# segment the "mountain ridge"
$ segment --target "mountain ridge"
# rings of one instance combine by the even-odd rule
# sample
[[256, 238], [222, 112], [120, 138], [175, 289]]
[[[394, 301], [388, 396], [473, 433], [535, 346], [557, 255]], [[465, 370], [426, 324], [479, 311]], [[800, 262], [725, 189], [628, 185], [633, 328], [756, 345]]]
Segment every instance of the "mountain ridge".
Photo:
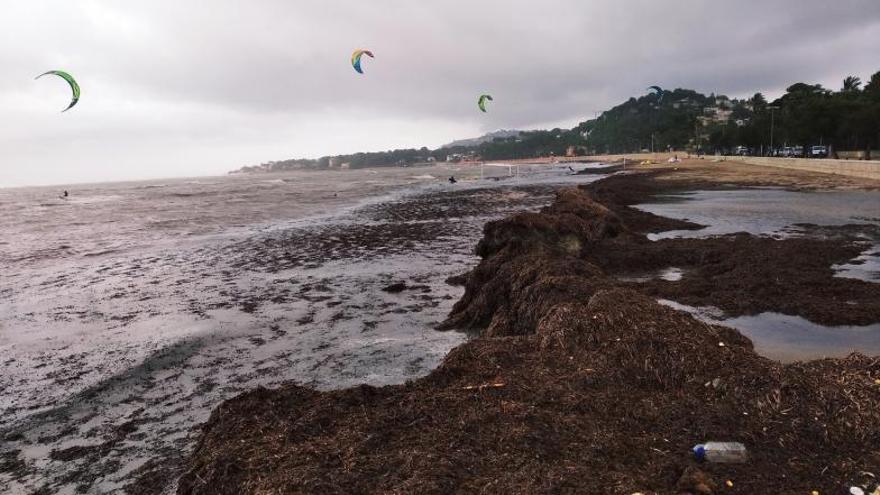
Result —
[[505, 139], [507, 138], [518, 137], [525, 131], [515, 130], [499, 129], [499, 130], [487, 133], [479, 137], [455, 140], [447, 144], [440, 146], [440, 149], [444, 149], [456, 147], [462, 147], [477, 146], [484, 143], [493, 141], [494, 139], [499, 138]]

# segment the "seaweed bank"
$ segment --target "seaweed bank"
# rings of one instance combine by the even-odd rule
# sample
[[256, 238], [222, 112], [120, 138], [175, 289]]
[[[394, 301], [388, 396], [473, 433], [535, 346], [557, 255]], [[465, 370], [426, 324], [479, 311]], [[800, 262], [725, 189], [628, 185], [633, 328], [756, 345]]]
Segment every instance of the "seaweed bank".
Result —
[[[880, 465], [880, 357], [860, 355], [785, 364], [757, 355], [751, 342], [736, 330], [707, 323], [656, 302], [658, 297], [719, 307], [733, 317], [774, 310], [828, 324], [865, 324], [880, 321], [880, 285], [861, 280], [835, 278], [831, 265], [856, 257], [862, 249], [854, 244], [862, 227], [847, 226], [783, 240], [738, 233], [705, 239], [648, 240], [647, 233], [700, 227], [635, 209], [632, 205], [664, 192], [737, 186], [771, 186], [802, 189], [875, 188], [879, 185], [847, 178], [691, 160], [674, 166], [646, 166], [588, 185], [560, 190], [551, 206], [488, 223], [476, 249], [481, 261], [472, 271], [448, 280], [466, 287], [441, 329], [466, 329], [479, 335], [454, 349], [429, 376], [400, 385], [320, 391], [290, 383], [273, 390], [260, 388], [225, 402], [213, 412], [179, 486], [178, 493], [743, 493], [836, 493], [853, 483], [868, 483]], [[693, 445], [707, 440], [741, 441], [750, 449], [749, 462], [737, 465], [696, 464], [688, 453]], [[621, 274], [679, 266], [686, 272], [680, 281], [625, 281]]]

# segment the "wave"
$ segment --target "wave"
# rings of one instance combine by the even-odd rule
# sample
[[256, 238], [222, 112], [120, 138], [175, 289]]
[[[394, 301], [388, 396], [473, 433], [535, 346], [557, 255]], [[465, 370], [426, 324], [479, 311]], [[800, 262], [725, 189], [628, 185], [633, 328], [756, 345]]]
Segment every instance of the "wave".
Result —
[[214, 191], [202, 191], [198, 192], [172, 192], [167, 194], [166, 196], [173, 197], [181, 198], [200, 197], [215, 195], [217, 193]]
[[117, 253], [121, 251], [121, 249], [107, 249], [103, 250], [83, 253], [82, 256], [85, 257], [96, 257], [111, 254]]
[[110, 202], [117, 201], [123, 199], [123, 197], [119, 195], [102, 195], [98, 196], [93, 196], [71, 197], [67, 198], [67, 202], [75, 204], [92, 204]]

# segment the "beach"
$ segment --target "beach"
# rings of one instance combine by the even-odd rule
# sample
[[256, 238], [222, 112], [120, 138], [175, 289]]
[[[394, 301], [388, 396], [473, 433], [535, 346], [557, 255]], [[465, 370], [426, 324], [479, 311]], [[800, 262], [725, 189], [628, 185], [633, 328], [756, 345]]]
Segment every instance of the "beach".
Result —
[[269, 2], [81, 2], [12, 0], [0, 18], [0, 114], [0, 495], [384, 495], [389, 494], [880, 495], [880, 75], [874, 46], [880, 37], [880, 0], [757, 2], [638, 1], [478, 2]]
[[[434, 331], [464, 290], [444, 281], [468, 270], [476, 260], [473, 250], [486, 221], [549, 204], [559, 185], [590, 182], [596, 177], [572, 176], [567, 168], [524, 168], [520, 180], [500, 173], [480, 182], [480, 168], [434, 167], [254, 175], [69, 186], [71, 200], [58, 199], [58, 188], [0, 189], [3, 237], [0, 252], [3, 276], [0, 285], [0, 489], [3, 493], [162, 493], [171, 490], [211, 411], [225, 400], [259, 386], [276, 387], [290, 380], [323, 390], [359, 385], [397, 384], [428, 374], [449, 350], [467, 339], [466, 333]], [[453, 173], [461, 180], [454, 187], [444, 179]]]
[[[878, 182], [704, 160], [690, 160], [679, 163], [633, 166], [590, 184], [556, 189], [554, 202], [538, 211], [519, 212], [488, 223], [474, 248], [479, 258], [468, 273], [447, 280], [465, 290], [438, 329], [476, 334], [450, 351], [429, 375], [397, 385], [321, 390], [291, 382], [276, 388], [262, 387], [223, 403], [211, 414], [179, 485], [178, 493], [628, 493], [834, 493], [853, 485], [869, 486], [880, 462], [876, 441], [880, 436], [880, 291], [876, 267], [880, 222]], [[690, 448], [706, 441], [742, 441], [750, 457], [744, 464], [696, 463]]]

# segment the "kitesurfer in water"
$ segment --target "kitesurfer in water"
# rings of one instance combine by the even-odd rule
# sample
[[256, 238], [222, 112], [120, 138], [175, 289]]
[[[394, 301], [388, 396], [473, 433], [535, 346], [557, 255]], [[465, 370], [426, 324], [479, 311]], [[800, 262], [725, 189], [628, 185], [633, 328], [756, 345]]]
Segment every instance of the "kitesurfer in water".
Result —
[[457, 181], [454, 176], [450, 176], [448, 180], [451, 184], [453, 184], [457, 183]]
[[68, 199], [69, 194], [67, 190], [64, 190], [62, 195], [61, 196], [62, 199]]

